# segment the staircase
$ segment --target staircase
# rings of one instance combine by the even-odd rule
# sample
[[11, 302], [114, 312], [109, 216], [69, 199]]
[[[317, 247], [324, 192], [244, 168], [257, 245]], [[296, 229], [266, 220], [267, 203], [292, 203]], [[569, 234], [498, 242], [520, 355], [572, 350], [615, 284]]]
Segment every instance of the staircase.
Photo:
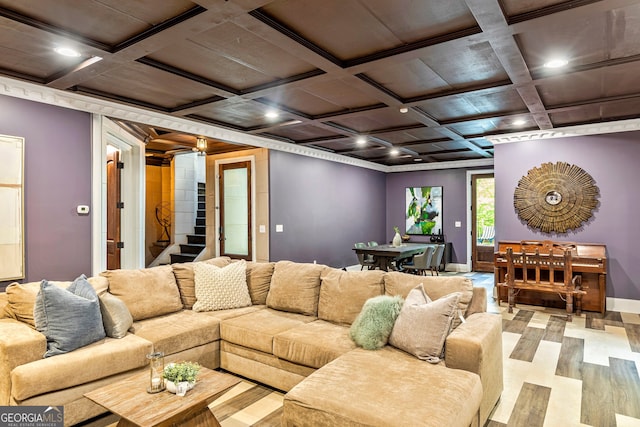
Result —
[[176, 254], [171, 254], [171, 263], [193, 262], [200, 252], [205, 249], [206, 243], [205, 195], [205, 183], [198, 183], [197, 208], [196, 223], [194, 229], [194, 234], [187, 235], [187, 244], [180, 244], [180, 252]]

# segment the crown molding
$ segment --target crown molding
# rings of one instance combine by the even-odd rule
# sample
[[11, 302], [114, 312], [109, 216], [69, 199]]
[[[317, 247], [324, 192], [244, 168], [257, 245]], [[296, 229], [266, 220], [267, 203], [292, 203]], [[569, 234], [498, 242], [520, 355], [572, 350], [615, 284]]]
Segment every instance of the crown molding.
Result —
[[634, 131], [640, 130], [640, 119], [630, 119], [610, 122], [604, 122], [544, 130], [531, 131], [489, 136], [484, 137], [489, 141], [495, 145], [516, 142], [545, 139], [593, 135]]
[[168, 114], [98, 98], [94, 98], [81, 94], [47, 87], [28, 82], [0, 76], [0, 94], [94, 114], [124, 120], [142, 123], [220, 140], [232, 144], [245, 145], [275, 150], [388, 173], [395, 172], [459, 168], [493, 165], [493, 159], [429, 163], [401, 166], [386, 166], [309, 147], [254, 135], [235, 130], [174, 116]]

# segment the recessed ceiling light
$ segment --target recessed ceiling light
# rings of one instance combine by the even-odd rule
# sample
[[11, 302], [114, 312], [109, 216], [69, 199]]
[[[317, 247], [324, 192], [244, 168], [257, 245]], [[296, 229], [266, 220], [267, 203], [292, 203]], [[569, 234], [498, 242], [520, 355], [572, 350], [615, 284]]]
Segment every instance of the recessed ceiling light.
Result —
[[563, 58], [557, 58], [553, 59], [548, 61], [549, 62], [544, 63], [544, 67], [547, 68], [560, 68], [565, 66], [568, 64], [568, 60], [567, 60]]
[[55, 52], [61, 55], [69, 57], [79, 57], [82, 55], [78, 51], [69, 47], [58, 47], [54, 49]]
[[273, 119], [279, 117], [279, 112], [274, 110], [270, 110], [265, 113], [265, 117], [269, 119]]
[[390, 154], [394, 156], [398, 155], [399, 154], [399, 150], [397, 149], [391, 149]]
[[420, 162], [424, 159], [420, 158], [414, 158], [414, 160], [413, 158], [414, 162]]
[[362, 145], [366, 144], [366, 138], [362, 136], [358, 136], [355, 141], [358, 145]]
[[522, 119], [517, 119], [512, 122], [513, 125], [517, 126], [521, 126], [525, 124], [526, 124], [526, 120]]
[[403, 114], [408, 112], [408, 108], [406, 107], [402, 107], [399, 109], [400, 113], [404, 113]]

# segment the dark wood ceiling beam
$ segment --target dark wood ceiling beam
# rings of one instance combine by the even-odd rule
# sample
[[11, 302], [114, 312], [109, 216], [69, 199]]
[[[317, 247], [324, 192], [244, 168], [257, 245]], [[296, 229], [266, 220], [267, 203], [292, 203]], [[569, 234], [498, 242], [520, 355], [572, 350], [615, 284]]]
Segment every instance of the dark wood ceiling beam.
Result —
[[485, 34], [503, 68], [513, 83], [518, 85], [516, 89], [540, 129], [549, 129], [553, 127], [551, 120], [545, 112], [545, 107], [534, 84], [529, 70], [522, 54], [512, 34], [500, 5], [496, 0], [489, 1], [485, 0], [466, 0], [467, 5]]

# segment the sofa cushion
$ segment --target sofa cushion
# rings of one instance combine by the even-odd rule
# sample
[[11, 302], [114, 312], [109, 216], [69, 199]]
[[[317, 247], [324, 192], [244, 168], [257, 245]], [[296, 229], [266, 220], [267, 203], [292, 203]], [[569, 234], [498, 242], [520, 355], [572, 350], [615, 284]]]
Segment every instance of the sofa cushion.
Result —
[[66, 290], [43, 280], [36, 298], [34, 309], [34, 317], [36, 329], [47, 337], [47, 350], [43, 357], [48, 357], [69, 352], [102, 339], [106, 336], [101, 316], [99, 299], [94, 289], [87, 281], [85, 276], [81, 274]]
[[461, 322], [460, 316], [464, 316], [471, 301], [473, 294], [473, 282], [468, 278], [461, 276], [452, 276], [448, 277], [440, 276], [420, 276], [410, 275], [399, 272], [390, 272], [385, 274], [385, 294], [390, 295], [399, 295], [405, 298], [410, 290], [422, 283], [426, 293], [430, 299], [434, 301], [444, 296], [457, 292], [461, 293], [460, 299], [458, 303], [458, 307], [460, 311], [453, 321], [453, 327], [456, 328]]
[[109, 280], [109, 292], [125, 302], [134, 320], [140, 320], [174, 312], [181, 310], [183, 306], [171, 265], [142, 269], [132, 269], [110, 270], [100, 273]]
[[272, 277], [274, 270], [275, 263], [271, 262], [261, 263], [263, 262], [246, 262], [247, 282], [252, 303], [255, 305], [265, 305], [271, 282]]
[[349, 336], [349, 330], [347, 326], [338, 325], [322, 320], [317, 320], [293, 328], [275, 335], [273, 342], [273, 354], [282, 359], [306, 366], [317, 368], [321, 367], [345, 353], [356, 348]]
[[443, 364], [432, 365], [388, 346], [378, 351], [356, 349], [345, 354], [314, 372], [285, 395], [281, 425], [287, 426], [399, 426], [466, 427], [477, 424], [477, 418], [483, 391], [479, 376], [469, 372], [446, 368]]
[[106, 335], [113, 338], [123, 338], [131, 327], [133, 323], [133, 319], [126, 305], [122, 300], [107, 292], [99, 296], [100, 308], [104, 327]]
[[421, 359], [437, 362], [443, 355], [445, 341], [452, 329], [452, 321], [456, 314], [458, 301], [461, 293], [454, 293], [432, 302], [425, 292], [423, 286], [419, 285], [409, 292], [391, 333], [389, 337], [389, 344], [405, 351]]
[[266, 308], [266, 305], [253, 305], [245, 307], [231, 309], [211, 311], [212, 312], [201, 312], [201, 314], [213, 317], [219, 320], [223, 320], [228, 319], [261, 310]]
[[246, 263], [243, 259], [238, 262], [232, 263], [222, 268], [202, 263], [196, 263], [194, 266], [194, 273], [196, 297], [196, 301], [192, 308], [195, 312], [209, 311], [243, 307], [251, 305], [251, 300], [246, 280]]
[[317, 315], [320, 284], [320, 275], [325, 266], [317, 264], [299, 263], [288, 261], [278, 261], [275, 265], [270, 287], [266, 301], [267, 306], [276, 310], [285, 311], [313, 316]]
[[220, 335], [223, 340], [246, 347], [255, 349], [269, 354], [273, 354], [273, 338], [277, 334], [317, 319], [315, 317], [282, 311], [275, 310], [267, 308], [262, 310], [224, 320], [220, 324]]
[[179, 290], [182, 302], [185, 309], [191, 309], [196, 300], [194, 274], [193, 267], [196, 263], [201, 262], [219, 267], [224, 267], [229, 264], [231, 259], [228, 257], [218, 257], [198, 262], [176, 263], [171, 265]]
[[155, 351], [163, 351], [166, 355], [176, 353], [215, 341], [220, 339], [219, 324], [219, 319], [189, 310], [182, 311], [135, 322], [133, 326], [136, 335], [153, 343]]
[[360, 312], [366, 300], [384, 293], [384, 272], [380, 270], [364, 271], [344, 271], [339, 269], [325, 268], [321, 275], [321, 283], [318, 307], [318, 318], [339, 324], [350, 325]]
[[351, 326], [350, 331], [350, 338], [360, 347], [370, 350], [376, 350], [385, 346], [387, 342], [404, 302], [403, 298], [399, 296], [380, 295], [366, 301], [362, 309]]
[[[41, 281], [21, 284], [16, 282], [12, 283], [6, 288], [7, 300], [7, 305], [5, 309], [7, 316], [28, 324], [35, 329], [35, 323], [33, 315], [36, 297], [40, 289]], [[88, 282], [93, 286], [98, 295], [105, 293], [108, 286], [108, 282], [106, 278], [97, 276], [88, 278]], [[73, 282], [70, 281], [47, 281], [50, 283], [65, 289]]]
[[17, 401], [22, 401], [28, 398], [57, 390], [61, 390], [78, 385], [101, 379], [120, 373], [147, 366], [146, 355], [154, 350], [151, 342], [131, 334], [121, 339], [107, 338], [65, 354], [43, 359], [18, 366], [11, 371], [12, 397]]

